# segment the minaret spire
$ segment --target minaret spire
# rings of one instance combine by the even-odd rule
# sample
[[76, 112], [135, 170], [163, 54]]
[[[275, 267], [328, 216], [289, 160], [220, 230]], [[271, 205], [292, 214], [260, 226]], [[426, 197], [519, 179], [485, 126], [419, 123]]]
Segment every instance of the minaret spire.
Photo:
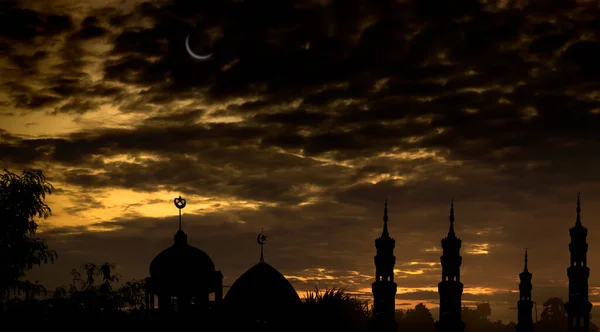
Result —
[[528, 259], [528, 252], [526, 247], [525, 251], [524, 266], [524, 271], [528, 271], [528, 265], [527, 267]]
[[451, 202], [451, 206], [449, 219], [450, 223], [449, 234], [451, 236], [455, 236], [454, 225], [454, 219], [455, 221], [454, 212], [454, 208], [453, 206], [454, 202], [454, 198], [452, 198]]
[[382, 235], [385, 237], [389, 237], [388, 226], [388, 212], [387, 207], [388, 201], [386, 196], [384, 208], [384, 213], [383, 220], [384, 222]]
[[580, 192], [579, 191], [577, 198], [577, 206], [576, 210], [577, 214], [576, 221], [576, 226], [582, 226], [580, 214], [581, 212], [580, 196]]

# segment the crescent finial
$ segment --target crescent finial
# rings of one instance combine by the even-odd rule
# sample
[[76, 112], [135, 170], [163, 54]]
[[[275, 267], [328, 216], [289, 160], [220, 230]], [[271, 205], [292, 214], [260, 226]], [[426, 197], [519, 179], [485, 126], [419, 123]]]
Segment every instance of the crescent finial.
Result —
[[267, 239], [267, 235], [266, 237], [261, 229], [261, 233], [258, 234], [257, 239], [258, 244], [263, 245], [264, 245]]
[[174, 199], [174, 203], [177, 208], [181, 210], [181, 209], [185, 208], [186, 204], [186, 200], [181, 197], [181, 194], [179, 197]]
[[260, 244], [261, 248], [260, 261], [261, 263], [264, 262], [264, 256], [263, 247], [265, 243], [267, 238], [264, 234], [262, 229], [261, 228], [261, 233], [258, 234], [257, 239], [258, 244]]

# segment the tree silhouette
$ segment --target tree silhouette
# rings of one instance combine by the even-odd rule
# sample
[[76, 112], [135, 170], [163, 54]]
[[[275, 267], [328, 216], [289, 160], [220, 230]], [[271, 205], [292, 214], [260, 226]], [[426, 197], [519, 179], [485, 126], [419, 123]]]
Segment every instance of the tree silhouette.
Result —
[[38, 226], [35, 218], [47, 218], [51, 213], [51, 209], [44, 201], [46, 194], [51, 194], [53, 187], [46, 179], [42, 172], [38, 170], [26, 170], [20, 176], [5, 169], [4, 174], [0, 174], [0, 318], [4, 313], [4, 303], [8, 298], [11, 291], [20, 291], [27, 292], [31, 285], [19, 279], [25, 275], [25, 272], [34, 266], [49, 262], [53, 263], [57, 256], [56, 252], [49, 250], [47, 245], [39, 238], [35, 236]]
[[493, 322], [489, 320], [492, 312], [491, 306], [488, 302], [477, 303], [476, 308], [463, 307], [461, 313], [462, 319], [466, 326], [465, 332], [514, 332], [516, 324], [512, 322], [508, 324], [503, 324], [500, 320]]
[[544, 332], [564, 331], [567, 325], [567, 316], [564, 307], [564, 301], [557, 297], [553, 297], [546, 300], [543, 304], [543, 310], [541, 314], [541, 319], [536, 325], [536, 330], [546, 331]]
[[481, 303], [477, 303], [475, 311], [479, 319], [488, 321], [491, 314], [491, 307], [489, 303], [485, 302]]
[[434, 319], [430, 311], [423, 303], [418, 303], [414, 309], [408, 309], [404, 315], [399, 322], [398, 331], [412, 331], [431, 332], [435, 331]]
[[396, 322], [400, 322], [404, 317], [405, 316], [405, 312], [402, 310], [396, 310], [394, 315]]
[[314, 292], [307, 292], [304, 303], [305, 307], [305, 314], [311, 318], [312, 325], [310, 330], [329, 331], [335, 330], [344, 331], [365, 331], [368, 326], [370, 315], [370, 311], [367, 303], [359, 300], [344, 289], [338, 288], [328, 289], [321, 291], [316, 287]]
[[[564, 308], [564, 302], [561, 298], [553, 297], [545, 301], [543, 305], [544, 308], [542, 312], [540, 321], [536, 323], [536, 332], [547, 332], [564, 331], [567, 325], [567, 314]], [[590, 321], [590, 332], [598, 332], [599, 327]]]
[[52, 299], [53, 303], [57, 310], [73, 310], [77, 311], [82, 310], [87, 314], [96, 314], [100, 312], [105, 314], [120, 309], [125, 306], [120, 293], [113, 291], [112, 283], [119, 281], [120, 276], [114, 273], [116, 266], [115, 264], [105, 263], [99, 265], [92, 263], [85, 263], [80, 266], [80, 271], [76, 269], [72, 269], [71, 274], [73, 279], [68, 291], [65, 287], [61, 287], [57, 288]]
[[39, 283], [38, 279], [33, 283], [27, 280], [23, 282], [22, 281], [21, 285], [17, 291], [18, 296], [19, 295], [23, 294], [24, 295], [26, 300], [30, 300], [34, 299], [38, 296], [47, 294], [47, 291], [45, 287]]
[[564, 308], [564, 302], [561, 298], [553, 297], [545, 301], [543, 305], [544, 308], [541, 314], [541, 321], [551, 321], [561, 319], [566, 316], [566, 312]]
[[144, 287], [145, 285], [144, 280], [132, 280], [127, 282], [119, 288], [118, 293], [121, 301], [122, 301], [119, 307], [122, 307], [133, 310], [145, 310], [145, 298]]

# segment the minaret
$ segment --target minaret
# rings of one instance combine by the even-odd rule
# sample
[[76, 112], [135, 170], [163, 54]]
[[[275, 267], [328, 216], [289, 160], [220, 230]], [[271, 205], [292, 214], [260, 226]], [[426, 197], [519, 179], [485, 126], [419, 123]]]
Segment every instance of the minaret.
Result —
[[377, 253], [374, 259], [376, 270], [376, 280], [372, 285], [372, 290], [374, 298], [374, 306], [373, 310], [374, 314], [373, 323], [375, 331], [384, 332], [395, 332], [397, 329], [397, 323], [395, 320], [395, 297], [397, 289], [397, 285], [394, 281], [394, 267], [396, 259], [394, 255], [395, 240], [389, 236], [387, 224], [388, 220], [387, 209], [387, 198], [385, 202], [383, 221], [383, 229], [381, 237], [377, 238], [375, 242]]
[[460, 250], [462, 241], [456, 237], [454, 230], [454, 217], [453, 198], [452, 200], [449, 219], [450, 221], [448, 236], [441, 241], [443, 252], [441, 257], [442, 273], [442, 280], [438, 285], [438, 289], [440, 297], [440, 317], [436, 323], [436, 331], [441, 332], [464, 332], [465, 325], [461, 318], [461, 298], [463, 290], [463, 285], [460, 281], [460, 268], [462, 261], [460, 254]]
[[520, 297], [517, 303], [518, 311], [518, 322], [516, 326], [516, 332], [533, 332], [534, 328], [534, 325], [532, 317], [532, 313], [533, 303], [531, 298], [532, 290], [532, 286], [531, 282], [532, 278], [532, 274], [528, 270], [527, 264], [528, 262], [528, 254], [526, 248], [525, 253], [525, 263], [523, 272], [520, 275], [520, 283], [519, 285]]
[[587, 264], [587, 257], [588, 245], [586, 241], [588, 230], [582, 224], [580, 216], [581, 209], [580, 204], [580, 198], [578, 193], [577, 206], [577, 215], [575, 224], [570, 230], [571, 243], [569, 245], [570, 255], [571, 253], [570, 266], [567, 270], [569, 281], [569, 299], [565, 306], [568, 318], [568, 331], [589, 332], [589, 318], [592, 305], [588, 299], [588, 282], [590, 270]]

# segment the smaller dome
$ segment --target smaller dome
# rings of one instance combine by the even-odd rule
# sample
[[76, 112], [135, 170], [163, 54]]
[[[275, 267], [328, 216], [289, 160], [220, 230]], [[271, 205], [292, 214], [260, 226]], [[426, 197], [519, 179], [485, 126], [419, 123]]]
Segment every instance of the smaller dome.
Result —
[[174, 294], [183, 292], [187, 293], [192, 292], [215, 292], [215, 266], [211, 258], [203, 251], [187, 244], [187, 235], [180, 229], [175, 235], [175, 244], [164, 250], [156, 256], [150, 265], [149, 271], [155, 285], [164, 291]]
[[260, 262], [251, 268], [236, 280], [227, 293], [224, 299], [224, 304], [227, 309], [236, 319], [241, 319], [254, 322], [258, 320], [267, 322], [280, 320], [284, 317], [287, 317], [297, 311], [297, 306], [301, 304], [301, 300], [294, 288], [284, 276], [272, 266], [264, 262]]

